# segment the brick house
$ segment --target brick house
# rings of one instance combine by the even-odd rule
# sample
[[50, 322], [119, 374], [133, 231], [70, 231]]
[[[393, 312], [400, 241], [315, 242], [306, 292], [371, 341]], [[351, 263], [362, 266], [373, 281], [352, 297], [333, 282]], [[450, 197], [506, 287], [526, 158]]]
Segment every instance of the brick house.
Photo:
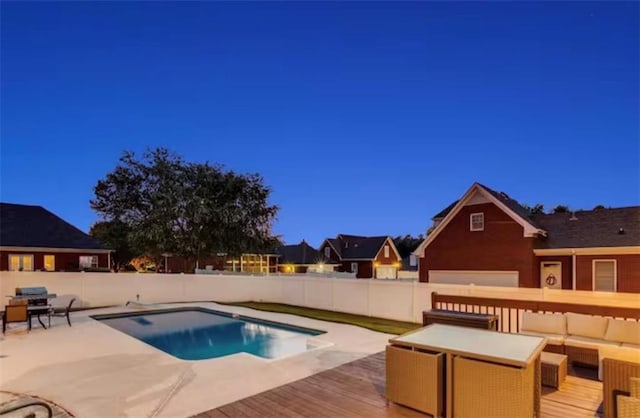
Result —
[[326, 239], [319, 248], [320, 252], [328, 262], [338, 264], [336, 271], [355, 273], [357, 278], [397, 279], [397, 272], [400, 267], [401, 258], [391, 238], [387, 236], [366, 237], [340, 234], [335, 238]]
[[327, 262], [328, 260], [317, 250], [310, 245], [303, 239], [299, 244], [291, 245], [284, 245], [276, 248], [275, 253], [279, 255], [278, 262], [278, 271], [282, 273], [294, 273], [321, 272], [330, 272], [334, 270], [335, 265]]
[[83, 269], [108, 269], [110, 265], [110, 250], [97, 240], [40, 206], [0, 203], [0, 270], [23, 271], [77, 271]]
[[640, 292], [640, 206], [560, 213], [531, 215], [517, 201], [476, 182], [461, 198], [433, 217], [432, 231], [414, 252], [419, 258], [419, 280], [425, 282], [531, 287], [545, 287], [562, 289]]

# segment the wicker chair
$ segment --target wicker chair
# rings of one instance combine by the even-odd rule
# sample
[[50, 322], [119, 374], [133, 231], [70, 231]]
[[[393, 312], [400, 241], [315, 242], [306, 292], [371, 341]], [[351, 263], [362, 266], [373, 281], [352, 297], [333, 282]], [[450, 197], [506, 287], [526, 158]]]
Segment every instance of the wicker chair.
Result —
[[629, 379], [630, 391], [630, 396], [618, 395], [617, 398], [617, 418], [635, 418], [640, 417], [640, 378], [633, 377]]
[[[607, 358], [602, 359], [603, 405], [604, 418], [627, 417], [631, 416], [636, 417], [640, 415], [621, 415], [621, 408], [625, 408], [625, 412], [635, 412], [634, 405], [640, 407], [640, 401], [637, 396], [639, 383], [637, 378], [640, 378], [640, 364], [632, 362]], [[632, 395], [628, 397], [624, 396], [617, 396], [621, 393], [631, 393]], [[622, 401], [625, 405], [621, 406], [620, 398], [629, 398]]]
[[6, 327], [8, 323], [27, 322], [29, 331], [31, 328], [31, 323], [28, 312], [28, 306], [25, 299], [24, 303], [11, 301], [9, 305], [5, 306], [5, 310], [3, 314], [3, 335], [6, 331]]

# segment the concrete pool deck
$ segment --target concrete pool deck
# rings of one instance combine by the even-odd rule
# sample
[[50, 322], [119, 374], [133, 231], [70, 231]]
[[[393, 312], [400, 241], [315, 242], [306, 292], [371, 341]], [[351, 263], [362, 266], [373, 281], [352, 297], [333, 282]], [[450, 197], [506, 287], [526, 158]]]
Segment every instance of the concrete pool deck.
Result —
[[53, 318], [51, 329], [42, 329], [34, 319], [34, 328], [28, 334], [25, 327], [15, 323], [0, 342], [0, 390], [39, 396], [59, 404], [77, 417], [187, 417], [291, 382], [383, 350], [391, 335], [367, 330], [359, 327], [316, 320], [285, 314], [272, 313], [212, 303], [162, 304], [161, 307], [197, 306], [326, 331], [327, 333], [310, 338], [324, 346], [313, 350], [280, 359], [268, 360], [243, 353], [209, 360], [187, 361], [178, 359], [93, 319], [91, 315], [125, 312], [141, 312], [137, 309], [118, 307], [76, 312], [71, 314], [72, 327], [68, 327], [64, 318]]

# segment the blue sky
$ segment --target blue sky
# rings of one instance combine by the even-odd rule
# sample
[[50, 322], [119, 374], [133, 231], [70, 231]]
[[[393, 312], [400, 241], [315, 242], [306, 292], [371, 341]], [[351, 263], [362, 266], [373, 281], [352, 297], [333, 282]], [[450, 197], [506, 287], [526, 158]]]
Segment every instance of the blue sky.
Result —
[[114, 167], [122, 150], [143, 151], [146, 147], [166, 146], [189, 160], [217, 162], [240, 172], [260, 172], [273, 190], [272, 202], [282, 207], [274, 230], [291, 244], [304, 238], [314, 245], [335, 234], [392, 235], [422, 233], [430, 224], [430, 217], [463, 193], [476, 180], [526, 203], [566, 204], [573, 208], [640, 204], [640, 22], [639, 2], [486, 2], [365, 3], [67, 2], [1, 2], [1, 200], [7, 202], [42, 205], [86, 231], [97, 218], [88, 206], [95, 183]]

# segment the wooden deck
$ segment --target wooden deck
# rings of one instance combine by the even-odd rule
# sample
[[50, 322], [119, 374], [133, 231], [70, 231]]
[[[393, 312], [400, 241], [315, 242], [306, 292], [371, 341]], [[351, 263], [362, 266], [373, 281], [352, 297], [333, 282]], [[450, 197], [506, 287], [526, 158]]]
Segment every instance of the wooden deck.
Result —
[[[411, 409], [391, 403], [387, 406], [384, 395], [385, 391], [385, 366], [384, 351], [357, 361], [346, 364], [230, 404], [199, 414], [196, 418], [261, 417], [422, 417], [429, 416]], [[544, 387], [541, 408], [541, 416], [549, 418], [600, 417], [599, 409], [602, 401], [602, 386], [600, 382], [569, 375], [559, 390]]]

